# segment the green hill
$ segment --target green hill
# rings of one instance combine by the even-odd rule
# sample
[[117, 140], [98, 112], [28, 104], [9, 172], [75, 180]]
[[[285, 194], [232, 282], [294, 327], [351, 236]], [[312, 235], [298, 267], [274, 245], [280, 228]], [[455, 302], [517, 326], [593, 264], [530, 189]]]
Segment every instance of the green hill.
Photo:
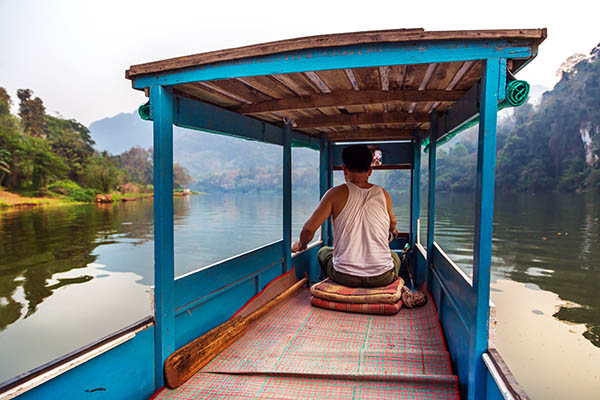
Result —
[[[553, 89], [545, 92], [539, 101], [531, 102], [512, 110], [500, 112], [497, 136], [496, 192], [520, 191], [525, 192], [563, 191], [568, 192], [600, 188], [600, 108], [600, 45], [591, 51], [591, 53], [563, 72], [562, 77]], [[437, 175], [436, 186], [437, 191], [471, 191], [475, 188], [477, 127], [461, 134], [447, 144], [438, 148], [436, 171]], [[398, 188], [404, 187], [408, 183], [390, 178], [389, 184]], [[423, 156], [423, 165], [427, 167], [427, 157]]]

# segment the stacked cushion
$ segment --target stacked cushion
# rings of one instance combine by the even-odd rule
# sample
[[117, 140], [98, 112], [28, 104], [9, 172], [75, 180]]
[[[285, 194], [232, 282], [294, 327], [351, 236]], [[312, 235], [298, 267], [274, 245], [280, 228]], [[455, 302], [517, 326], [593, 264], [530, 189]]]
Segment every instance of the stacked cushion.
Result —
[[402, 305], [402, 289], [404, 282], [400, 277], [390, 284], [384, 287], [368, 288], [354, 288], [341, 285], [328, 278], [323, 281], [316, 284], [311, 287], [311, 304], [317, 307], [348, 312], [368, 314], [383, 314], [387, 315], [396, 314], [400, 309]]

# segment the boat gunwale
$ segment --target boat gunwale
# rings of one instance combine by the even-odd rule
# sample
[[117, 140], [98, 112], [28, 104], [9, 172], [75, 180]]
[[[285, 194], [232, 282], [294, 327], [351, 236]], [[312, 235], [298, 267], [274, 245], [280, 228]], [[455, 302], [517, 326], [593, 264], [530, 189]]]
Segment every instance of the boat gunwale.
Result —
[[[101, 338], [64, 355], [54, 359], [40, 366], [16, 376], [4, 382], [0, 383], [0, 399], [9, 391], [55, 369], [91, 352], [103, 346], [119, 340], [121, 338], [130, 334], [135, 334], [146, 329], [155, 324], [155, 320], [153, 316], [147, 316], [137, 321]], [[68, 371], [60, 372], [57, 376]], [[32, 387], [24, 391], [25, 392], [34, 388]], [[123, 343], [117, 343], [116, 347]], [[43, 384], [43, 381], [38, 384]]]

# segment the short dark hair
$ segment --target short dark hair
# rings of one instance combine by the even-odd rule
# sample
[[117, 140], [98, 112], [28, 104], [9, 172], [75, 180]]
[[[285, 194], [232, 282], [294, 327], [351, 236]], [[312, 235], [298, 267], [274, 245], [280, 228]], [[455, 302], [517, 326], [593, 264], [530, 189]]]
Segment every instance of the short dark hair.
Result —
[[367, 172], [370, 170], [373, 157], [371, 150], [367, 146], [363, 145], [352, 145], [343, 149], [342, 154], [342, 160], [347, 169], [351, 172]]

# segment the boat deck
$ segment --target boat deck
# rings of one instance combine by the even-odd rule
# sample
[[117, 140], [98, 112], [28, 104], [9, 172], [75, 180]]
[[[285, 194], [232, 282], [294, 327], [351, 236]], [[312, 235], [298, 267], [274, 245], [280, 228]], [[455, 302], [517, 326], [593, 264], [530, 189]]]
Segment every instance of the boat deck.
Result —
[[432, 299], [424, 307], [413, 309], [402, 308], [395, 316], [382, 316], [345, 313], [311, 307], [309, 290], [302, 290], [255, 323], [243, 336], [177, 390], [162, 389], [156, 399], [335, 399], [346, 398], [374, 399], [389, 398], [414, 399], [458, 399], [457, 378], [452, 373], [449, 356]]

